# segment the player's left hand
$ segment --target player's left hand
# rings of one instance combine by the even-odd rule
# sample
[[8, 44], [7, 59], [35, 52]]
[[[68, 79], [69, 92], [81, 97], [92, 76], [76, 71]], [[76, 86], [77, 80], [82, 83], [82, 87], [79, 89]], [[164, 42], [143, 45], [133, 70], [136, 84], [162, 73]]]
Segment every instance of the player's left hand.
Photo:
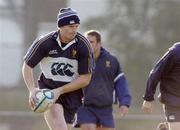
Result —
[[120, 106], [119, 110], [120, 109], [121, 116], [123, 117], [127, 115], [129, 111], [129, 108], [127, 106], [124, 105]]
[[61, 88], [57, 88], [52, 90], [54, 94], [54, 102], [58, 99], [61, 94]]

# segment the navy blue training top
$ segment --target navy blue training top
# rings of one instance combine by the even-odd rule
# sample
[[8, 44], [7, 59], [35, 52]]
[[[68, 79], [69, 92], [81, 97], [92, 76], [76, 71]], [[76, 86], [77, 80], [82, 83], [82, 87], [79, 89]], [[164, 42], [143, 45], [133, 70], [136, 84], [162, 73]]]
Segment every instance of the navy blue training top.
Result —
[[88, 86], [84, 88], [84, 104], [89, 106], [103, 107], [112, 106], [113, 102], [113, 91], [115, 90], [117, 93], [120, 104], [121, 105], [123, 105], [130, 106], [131, 98], [131, 96], [128, 90], [128, 86], [123, 72], [122, 71], [119, 63], [116, 57], [111, 55], [110, 53], [103, 48], [101, 48], [100, 56], [97, 58], [95, 62], [96, 62], [95, 72], [93, 73], [92, 78], [89, 85]]
[[37, 40], [35, 40], [31, 47], [29, 49], [27, 53], [24, 58], [25, 63], [32, 68], [34, 68], [39, 62], [42, 72], [39, 80], [48, 87], [46, 88], [53, 89], [59, 87], [70, 82], [78, 77], [79, 75], [84, 74], [91, 73], [93, 69], [94, 65], [94, 60], [93, 55], [92, 48], [89, 42], [82, 34], [78, 33], [77, 34], [75, 38], [75, 39], [68, 43], [64, 46], [62, 46], [62, 44], [59, 40], [59, 33], [57, 30], [56, 32], [52, 32]]
[[158, 83], [160, 83], [160, 90], [161, 94], [160, 97], [160, 101], [165, 104], [173, 106], [180, 107], [180, 66], [180, 43], [175, 43], [164, 55], [156, 64], [152, 70], [151, 71], [149, 75], [147, 83], [146, 90], [145, 94], [143, 98], [148, 101], [153, 101], [154, 99], [154, 94], [155, 94]]

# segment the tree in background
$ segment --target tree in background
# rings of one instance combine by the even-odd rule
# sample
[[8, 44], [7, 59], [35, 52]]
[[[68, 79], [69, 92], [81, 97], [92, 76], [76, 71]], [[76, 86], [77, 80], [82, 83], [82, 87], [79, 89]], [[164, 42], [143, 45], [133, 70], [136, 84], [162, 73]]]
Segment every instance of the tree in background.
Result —
[[112, 48], [118, 52], [119, 57], [129, 81], [133, 95], [133, 100], [135, 108], [141, 107], [142, 99], [141, 101], [145, 89], [146, 81], [149, 72], [158, 58], [162, 56], [163, 53], [175, 42], [180, 41], [179, 37], [180, 33], [180, 16], [177, 14], [180, 10], [180, 3], [176, 0], [115, 0], [113, 2], [109, 0], [108, 6], [105, 15], [90, 19], [84, 26], [89, 29], [93, 28], [105, 31], [107, 35], [107, 41], [110, 48]]

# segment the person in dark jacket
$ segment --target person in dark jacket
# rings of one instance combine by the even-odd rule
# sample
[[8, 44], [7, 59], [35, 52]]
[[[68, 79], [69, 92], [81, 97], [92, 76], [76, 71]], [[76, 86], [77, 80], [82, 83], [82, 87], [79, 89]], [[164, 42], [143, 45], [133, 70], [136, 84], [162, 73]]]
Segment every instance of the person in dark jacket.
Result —
[[77, 113], [77, 124], [79, 124], [82, 130], [114, 130], [115, 127], [114, 120], [112, 113], [113, 111], [112, 107], [113, 101], [113, 91], [115, 90], [118, 96], [120, 113], [124, 116], [128, 113], [131, 102], [131, 96], [129, 92], [128, 85], [127, 81], [124, 74], [121, 69], [120, 65], [116, 57], [112, 55], [105, 49], [101, 46], [101, 36], [99, 32], [95, 30], [90, 30], [85, 33], [85, 35], [89, 40], [91, 44], [94, 51], [95, 61], [95, 71], [92, 75], [92, 78], [89, 84], [85, 89], [84, 87], [84, 102], [82, 107], [80, 107]]
[[147, 83], [146, 91], [144, 97], [144, 101], [142, 107], [142, 109], [146, 112], [151, 112], [153, 111], [153, 107], [154, 95], [155, 94], [158, 83], [160, 83], [160, 93], [159, 97], [161, 102], [163, 105], [165, 114], [171, 130], [179, 130], [180, 128], [180, 43], [176, 43], [171, 47], [157, 63], [150, 73]]

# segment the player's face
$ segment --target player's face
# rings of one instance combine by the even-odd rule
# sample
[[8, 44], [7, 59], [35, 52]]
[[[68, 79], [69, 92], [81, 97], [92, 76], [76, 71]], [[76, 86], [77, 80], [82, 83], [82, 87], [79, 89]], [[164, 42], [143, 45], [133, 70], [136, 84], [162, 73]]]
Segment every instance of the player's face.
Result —
[[91, 35], [88, 35], [87, 37], [91, 44], [95, 55], [95, 59], [96, 58], [98, 57], [100, 53], [101, 43], [99, 42], [97, 42], [96, 37]]
[[79, 26], [79, 24], [74, 24], [70, 25], [67, 25], [60, 28], [60, 35], [62, 36], [60, 36], [62, 40], [62, 41], [67, 42], [68, 42], [72, 41], [75, 37], [77, 33], [77, 30]]

